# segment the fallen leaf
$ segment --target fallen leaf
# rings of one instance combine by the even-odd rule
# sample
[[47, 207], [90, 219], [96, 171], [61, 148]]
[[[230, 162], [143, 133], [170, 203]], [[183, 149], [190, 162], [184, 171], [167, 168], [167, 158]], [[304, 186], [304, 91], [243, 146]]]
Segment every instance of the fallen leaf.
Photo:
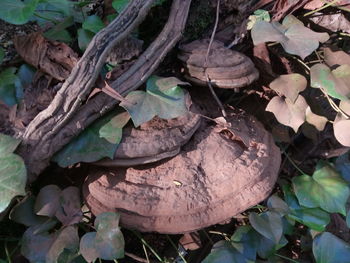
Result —
[[306, 110], [308, 105], [304, 98], [300, 94], [294, 103], [290, 102], [288, 99], [284, 99], [278, 96], [273, 97], [267, 106], [266, 111], [272, 112], [280, 123], [293, 128], [294, 131], [297, 132], [299, 127], [304, 123], [306, 116]]
[[340, 66], [333, 71], [327, 66], [323, 64], [316, 64], [310, 68], [311, 86], [315, 88], [322, 88], [331, 96], [338, 99], [343, 100], [347, 100], [350, 96], [350, 65], [345, 64]]
[[296, 18], [290, 15], [286, 16], [282, 23], [274, 22], [269, 23], [265, 21], [260, 21], [255, 24], [251, 32], [254, 44], [254, 46], [264, 42], [275, 41], [281, 43], [281, 44], [287, 53], [298, 55], [303, 59], [319, 47], [319, 42], [323, 43], [329, 39], [329, 35], [326, 33], [318, 33], [311, 30], [300, 23], [298, 23]]
[[336, 32], [341, 31], [346, 33], [350, 33], [350, 22], [347, 18], [343, 13], [325, 14], [323, 13], [322, 15], [314, 16], [315, 17], [310, 17], [310, 20], [318, 26], [322, 27], [329, 30], [329, 31]]
[[45, 72], [60, 81], [65, 80], [69, 76], [72, 69], [78, 61], [78, 56], [70, 47], [63, 43], [58, 42], [45, 39], [39, 32], [36, 32], [31, 34], [23, 36], [16, 36], [14, 40], [14, 44], [17, 51], [22, 58], [29, 64]]
[[305, 77], [299, 74], [295, 73], [294, 74], [282, 75], [277, 78], [271, 83], [270, 84], [270, 88], [277, 92], [278, 93], [283, 95], [287, 98], [293, 103], [295, 102], [300, 92], [301, 92], [305, 89], [307, 85], [307, 81]]

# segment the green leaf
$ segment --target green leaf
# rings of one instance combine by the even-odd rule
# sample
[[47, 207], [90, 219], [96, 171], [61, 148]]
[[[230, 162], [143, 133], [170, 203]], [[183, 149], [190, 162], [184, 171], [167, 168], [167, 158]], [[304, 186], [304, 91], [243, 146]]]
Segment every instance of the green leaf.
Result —
[[94, 262], [99, 256], [99, 254], [95, 247], [95, 244], [96, 232], [88, 232], [90, 233], [85, 233], [82, 237], [80, 241], [80, 248], [79, 250], [82, 255], [87, 262]]
[[5, 52], [3, 48], [1, 46], [0, 49], [0, 63], [1, 65], [5, 56]]
[[276, 244], [270, 239], [263, 236], [256, 232], [256, 240], [258, 243], [257, 250], [257, 254], [262, 258], [268, 258], [276, 253], [276, 251], [285, 246], [288, 242], [286, 238], [282, 235], [282, 236], [278, 244]]
[[38, 233], [38, 226], [32, 226], [27, 229], [24, 233], [22, 237], [21, 244], [21, 254], [25, 257], [31, 262], [43, 263], [46, 262], [46, 255], [55, 239], [55, 234], [42, 233]]
[[111, 212], [105, 212], [97, 216], [94, 224], [97, 232], [95, 239], [95, 247], [98, 252], [101, 259], [110, 260], [124, 257], [124, 249], [125, 243], [123, 235], [119, 228], [119, 214]]
[[69, 33], [66, 29], [74, 24], [74, 20], [73, 16], [68, 16], [70, 17], [67, 17], [61, 22], [56, 25], [49, 30], [44, 33], [44, 36], [49, 39], [54, 40], [60, 41], [64, 42], [69, 43], [72, 41], [72, 38]]
[[284, 202], [281, 198], [276, 195], [273, 195], [268, 199], [267, 204], [267, 205], [269, 209], [278, 213], [282, 216], [286, 215], [289, 211], [289, 208], [286, 202]]
[[294, 104], [296, 100], [300, 92], [301, 92], [305, 89], [307, 85], [307, 81], [305, 77], [302, 75], [295, 73], [293, 74], [281, 75], [270, 83], [270, 88], [289, 99]]
[[6, 69], [0, 73], [0, 100], [9, 106], [12, 106], [18, 103], [16, 95], [16, 89], [15, 82], [16, 82], [18, 78], [16, 74], [15, 73], [17, 69], [13, 67], [11, 67]]
[[210, 254], [201, 262], [204, 263], [252, 263], [256, 261], [247, 259], [233, 247], [229, 241], [223, 241], [223, 240], [214, 244]]
[[14, 221], [29, 227], [29, 226], [33, 226], [41, 224], [48, 220], [48, 218], [46, 217], [36, 215], [34, 212], [35, 197], [33, 196], [29, 196], [20, 201], [17, 205], [13, 207], [10, 213], [9, 218]]
[[99, 16], [95, 15], [90, 15], [92, 16], [88, 16], [82, 25], [82, 28], [88, 31], [95, 33], [99, 32], [101, 29], [105, 27], [104, 23], [103, 22]]
[[59, 256], [63, 253], [65, 249], [69, 249], [71, 251], [77, 252], [79, 247], [79, 239], [77, 227], [72, 226], [68, 226], [59, 232], [46, 255], [46, 263], [57, 263], [58, 261]]
[[264, 21], [269, 22], [271, 19], [269, 14], [268, 11], [260, 9], [258, 9], [254, 11], [253, 15], [250, 15], [248, 19], [247, 28], [247, 30], [251, 30], [255, 24], [256, 22], [260, 21]]
[[0, 133], [0, 157], [3, 157], [9, 154], [13, 153], [20, 143], [22, 141], [20, 140], [7, 135], [3, 134]]
[[122, 137], [122, 128], [127, 124], [130, 119], [130, 114], [127, 112], [123, 112], [119, 114], [118, 114], [114, 117], [108, 122], [100, 128], [99, 133], [99, 134], [101, 138], [105, 138], [108, 142], [115, 144], [117, 144], [121, 141]]
[[40, 0], [41, 3], [46, 3], [48, 4], [47, 9], [42, 9], [40, 10], [58, 11], [62, 12], [65, 16], [69, 16], [72, 14], [72, 10], [73, 6], [74, 3], [69, 0]]
[[311, 208], [320, 207], [326, 211], [332, 213], [336, 213], [338, 212], [345, 215], [345, 205], [350, 193], [349, 188], [347, 184], [336, 171], [333, 167], [327, 164], [320, 162], [317, 167], [317, 168], [312, 177], [307, 175], [298, 176], [292, 179], [294, 191], [300, 204], [306, 207]]
[[313, 247], [312, 247], [314, 258], [315, 256], [316, 263], [348, 263], [350, 258], [350, 245], [332, 234], [328, 232], [324, 232], [323, 234], [317, 235], [313, 242]]
[[0, 134], [0, 212], [4, 211], [11, 201], [14, 196], [21, 195], [25, 195], [26, 175], [26, 169], [23, 161], [21, 157], [17, 155], [10, 152], [10, 151], [15, 149], [18, 144], [18, 141], [6, 135]]
[[332, 71], [329, 67], [324, 64], [316, 64], [310, 68], [311, 86], [315, 88], [321, 88], [325, 90], [327, 94], [335, 98], [342, 100], [347, 100], [350, 96], [350, 65], [341, 65], [336, 69]]
[[256, 237], [255, 231], [251, 226], [245, 225], [247, 226], [240, 226], [234, 233], [231, 237], [231, 245], [241, 254], [247, 259], [251, 260], [255, 263], [258, 244]]
[[126, 101], [119, 104], [128, 111], [131, 116], [133, 122], [136, 127], [152, 119], [153, 117], [158, 116], [164, 119], [172, 119], [184, 115], [188, 112], [185, 99], [185, 93], [177, 84], [187, 84], [175, 78], [162, 78], [153, 76], [148, 79], [146, 92], [142, 91], [134, 91], [129, 93], [126, 97]]
[[348, 227], [349, 229], [350, 227], [350, 209], [347, 213], [346, 219], [346, 223]]
[[84, 52], [88, 45], [91, 41], [95, 34], [92, 32], [85, 30], [81, 28], [79, 29], [78, 30], [78, 42], [79, 48]]
[[28, 0], [24, 2], [19, 0], [0, 0], [1, 9], [0, 10], [0, 19], [2, 19], [9, 23], [18, 25], [27, 23], [32, 15], [33, 15], [39, 1], [40, 0]]
[[335, 166], [339, 173], [341, 174], [342, 178], [348, 182], [349, 185], [350, 181], [350, 165], [349, 152], [346, 153], [338, 157], [337, 158], [335, 162]]
[[49, 217], [53, 217], [56, 213], [59, 208], [60, 204], [61, 189], [56, 185], [48, 185], [42, 188], [41, 188], [36, 200], [34, 207], [34, 210], [37, 215], [45, 216]]
[[119, 13], [121, 13], [124, 8], [126, 7], [129, 2], [129, 0], [113, 0], [112, 5], [115, 10]]
[[17, 100], [18, 101], [24, 97], [24, 89], [28, 87], [32, 82], [34, 76], [36, 72], [36, 69], [33, 67], [27, 64], [22, 64], [19, 68], [17, 73], [17, 77], [15, 81], [16, 92], [16, 96]]
[[106, 124], [113, 117], [121, 111], [114, 111], [100, 119], [96, 121], [75, 138], [55, 155], [53, 159], [56, 162], [62, 167], [66, 167], [79, 162], [93, 162], [101, 159], [105, 157], [113, 158], [118, 145], [109, 143], [106, 139], [100, 137], [99, 132], [102, 126]]
[[272, 212], [265, 212], [258, 215], [258, 214], [253, 212], [249, 214], [249, 220], [253, 228], [262, 235], [267, 238], [274, 242], [276, 244], [278, 244], [282, 236], [283, 232], [283, 227], [281, 217], [278, 213]]
[[72, 186], [66, 188], [61, 192], [59, 200], [59, 208], [56, 212], [55, 215], [56, 217], [64, 226], [71, 225], [79, 223], [82, 219], [83, 215], [81, 209], [80, 192], [79, 188]]
[[326, 33], [317, 33], [304, 26], [298, 19], [291, 15], [287, 15], [281, 24], [277, 22], [269, 23], [265, 21], [260, 21], [256, 22], [251, 32], [254, 45], [258, 45], [258, 44], [271, 41], [275, 41], [281, 43], [286, 52], [300, 56], [303, 59], [319, 47], [319, 42], [323, 43], [329, 39], [329, 35]]

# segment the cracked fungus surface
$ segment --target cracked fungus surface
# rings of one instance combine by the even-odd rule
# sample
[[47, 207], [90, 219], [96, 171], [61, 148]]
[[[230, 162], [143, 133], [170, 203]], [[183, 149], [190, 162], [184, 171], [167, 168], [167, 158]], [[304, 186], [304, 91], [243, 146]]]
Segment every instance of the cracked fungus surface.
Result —
[[265, 199], [271, 191], [276, 181], [281, 159], [279, 150], [275, 145], [271, 136], [255, 119], [244, 114], [238, 114], [229, 116], [228, 122], [233, 127], [229, 130], [204, 123], [176, 157], [155, 163], [129, 168], [102, 168], [91, 171], [84, 184], [84, 195], [88, 205], [94, 214], [106, 211], [117, 211], [121, 213], [121, 222], [123, 226], [143, 231], [154, 231], [162, 233], [183, 233], [203, 228], [226, 220]]
[[187, 79], [195, 83], [203, 86], [207, 86], [207, 74], [213, 86], [220, 88], [237, 88], [244, 87], [250, 84], [258, 78], [259, 74], [251, 60], [243, 54], [225, 47], [221, 41], [214, 40], [208, 58], [207, 63], [205, 60], [209, 42], [208, 38], [203, 40], [197, 40], [185, 45], [181, 45], [178, 58], [183, 62], [185, 69]]

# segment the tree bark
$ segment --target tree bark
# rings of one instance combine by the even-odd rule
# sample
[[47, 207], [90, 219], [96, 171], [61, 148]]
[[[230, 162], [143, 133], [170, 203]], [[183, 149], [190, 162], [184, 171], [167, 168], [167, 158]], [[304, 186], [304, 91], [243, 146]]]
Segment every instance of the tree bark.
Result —
[[[113, 22], [95, 36], [84, 54], [47, 109], [38, 114], [34, 120], [29, 124], [23, 136], [23, 141], [18, 153], [24, 158], [29, 174], [29, 182], [34, 181], [39, 173], [48, 165], [50, 160], [53, 155], [95, 120], [107, 112], [119, 102], [101, 93], [86, 102], [108, 53], [112, 47], [126, 37], [145, 17], [154, 0], [134, 0], [128, 6]], [[180, 38], [186, 22], [191, 0], [174, 0], [167, 23], [157, 38], [127, 71], [111, 84], [116, 91], [123, 95], [138, 88], [152, 73], [158, 66], [167, 53], [172, 49]]]

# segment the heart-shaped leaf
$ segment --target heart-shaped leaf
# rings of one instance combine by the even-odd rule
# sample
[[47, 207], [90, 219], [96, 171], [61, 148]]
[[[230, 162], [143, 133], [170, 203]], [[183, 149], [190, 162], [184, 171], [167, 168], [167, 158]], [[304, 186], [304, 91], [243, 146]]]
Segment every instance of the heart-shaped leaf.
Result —
[[306, 110], [308, 105], [304, 98], [299, 94], [294, 104], [288, 99], [284, 99], [278, 96], [273, 97], [267, 106], [266, 111], [272, 112], [280, 123], [293, 128], [296, 133], [298, 129], [304, 122], [306, 117]]
[[20, 141], [17, 140], [9, 136], [0, 133], [0, 212], [4, 211], [11, 201], [14, 196], [21, 195], [25, 195], [26, 175], [26, 169], [22, 158], [17, 155], [12, 153], [18, 145]]
[[267, 259], [268, 258], [272, 256], [276, 253], [276, 251], [285, 246], [288, 242], [286, 238], [282, 235], [281, 239], [278, 244], [275, 244], [274, 241], [271, 240], [260, 234], [256, 232], [256, 241], [258, 242], [257, 253], [259, 256], [259, 257]]
[[243, 255], [245, 259], [247, 259], [251, 260], [255, 263], [258, 244], [258, 243], [256, 239], [256, 233], [254, 229], [250, 226], [246, 225], [247, 226], [240, 226], [234, 233], [231, 237], [231, 244], [239, 253]]
[[110, 260], [124, 257], [124, 249], [125, 243], [123, 235], [119, 228], [119, 218], [120, 218], [119, 214], [111, 212], [105, 212], [97, 216], [94, 224], [97, 232], [95, 239], [95, 247], [98, 252], [101, 259]]
[[293, 74], [281, 75], [272, 82], [270, 84], [270, 88], [289, 99], [292, 103], [296, 103], [295, 102], [298, 97], [299, 93], [306, 89], [307, 83], [307, 81], [305, 77], [299, 74], [295, 73]]
[[64, 226], [71, 225], [78, 223], [82, 220], [83, 215], [81, 210], [80, 191], [77, 187], [70, 186], [61, 191], [59, 202], [60, 205], [58, 209], [55, 214], [57, 218]]
[[2, 19], [9, 23], [18, 25], [27, 23], [32, 15], [33, 15], [39, 1], [40, 0], [29, 0], [24, 2], [19, 0], [1, 0], [0, 19]]
[[146, 92], [142, 91], [134, 91], [129, 93], [126, 97], [126, 101], [119, 104], [128, 111], [131, 116], [133, 122], [136, 127], [152, 119], [153, 117], [158, 116], [164, 119], [170, 119], [185, 115], [188, 111], [186, 106], [185, 93], [177, 84], [183, 84], [185, 83], [175, 78], [163, 78], [152, 76], [147, 81], [147, 87]]
[[319, 115], [315, 114], [312, 112], [310, 107], [307, 107], [305, 114], [306, 114], [306, 122], [307, 122], [315, 127], [318, 131], [322, 131], [325, 127], [326, 123], [327, 125], [328, 120], [327, 118]]
[[328, 232], [324, 232], [324, 233], [317, 235], [313, 242], [312, 251], [313, 249], [313, 254], [317, 263], [348, 263], [350, 258], [350, 245], [339, 238]]
[[82, 51], [86, 51], [85, 50], [91, 41], [95, 34], [92, 32], [81, 28], [79, 29], [78, 30], [78, 43], [79, 47]]
[[48, 218], [46, 217], [36, 215], [34, 212], [35, 197], [33, 196], [28, 196], [22, 200], [15, 206], [12, 209], [9, 216], [11, 220], [29, 227], [29, 226], [33, 226], [41, 224], [48, 220]]
[[310, 70], [311, 82], [311, 86], [315, 88], [321, 88], [325, 90], [329, 95], [335, 98], [342, 100], [347, 100], [350, 96], [350, 65], [341, 65], [336, 69], [332, 71], [329, 67], [324, 64], [317, 64], [312, 66]]
[[249, 214], [249, 220], [253, 228], [262, 235], [267, 238], [274, 242], [276, 244], [278, 244], [282, 236], [283, 230], [282, 222], [281, 217], [278, 213], [272, 212], [265, 212], [258, 215], [258, 214], [253, 212]]
[[99, 133], [99, 134], [101, 138], [105, 138], [108, 142], [115, 144], [117, 144], [121, 141], [122, 137], [122, 128], [127, 124], [130, 119], [130, 114], [127, 112], [123, 112], [115, 116], [108, 122], [100, 128]]
[[46, 263], [58, 263], [58, 259], [65, 249], [67, 249], [71, 251], [77, 252], [79, 247], [79, 239], [77, 227], [71, 226], [69, 226], [64, 228], [60, 231], [59, 232], [51, 245], [49, 250], [46, 255]]
[[341, 175], [344, 180], [346, 180], [350, 185], [350, 165], [349, 152], [346, 153], [338, 157], [335, 162], [335, 166], [338, 171]]
[[129, 0], [113, 0], [112, 5], [115, 10], [119, 13], [121, 13], [122, 10], [126, 7], [129, 2]]
[[103, 28], [105, 27], [105, 25], [99, 16], [95, 15], [90, 15], [92, 16], [88, 16], [82, 25], [82, 28], [86, 30], [90, 31], [96, 34], [98, 32]]
[[98, 120], [88, 127], [80, 134], [76, 137], [68, 144], [61, 149], [53, 158], [61, 167], [66, 167], [79, 162], [93, 162], [101, 159], [105, 157], [113, 158], [116, 150], [119, 144], [113, 144], [109, 142], [105, 139], [100, 137], [100, 129], [113, 118], [117, 114], [121, 112], [118, 110], [110, 113]]
[[34, 206], [34, 210], [37, 215], [38, 215], [50, 217], [56, 216], [55, 215], [58, 210], [60, 206], [60, 202], [61, 190], [57, 185], [47, 185], [41, 189], [36, 199], [35, 205]]
[[267, 205], [269, 209], [274, 211], [278, 213], [282, 216], [288, 214], [289, 210], [289, 208], [286, 202], [284, 202], [281, 198], [276, 195], [272, 195], [269, 199], [268, 198]]
[[202, 262], [205, 263], [250, 263], [254, 262], [254, 261], [247, 259], [232, 246], [230, 242], [222, 240], [214, 244], [212, 249], [210, 253]]
[[319, 231], [324, 231], [326, 227], [330, 221], [330, 217], [328, 213], [323, 210], [319, 208], [307, 208], [299, 205], [298, 201], [296, 197], [289, 186], [283, 184], [283, 190], [285, 197], [285, 199], [290, 209], [290, 213], [287, 216], [287, 218], [297, 221], [300, 223], [305, 225], [314, 230]]
[[79, 250], [82, 255], [87, 262], [94, 262], [99, 256], [99, 254], [95, 247], [95, 244], [96, 232], [90, 232], [83, 235], [80, 241], [80, 248]]
[[338, 212], [345, 215], [345, 205], [350, 193], [348, 185], [341, 177], [333, 167], [320, 161], [316, 170], [312, 176], [304, 175], [299, 176], [292, 179], [294, 191], [300, 204], [306, 207], [311, 208], [320, 207], [326, 211], [332, 213], [336, 213]]
[[298, 55], [303, 59], [319, 47], [319, 42], [323, 43], [329, 39], [329, 35], [326, 33], [317, 33], [302, 25], [302, 23], [292, 15], [286, 16], [281, 25], [280, 23], [276, 22], [269, 23], [265, 21], [260, 21], [255, 24], [251, 32], [253, 41], [255, 45], [266, 42], [273, 41], [280, 42], [287, 53]]
[[337, 51], [333, 51], [329, 48], [324, 48], [324, 59], [326, 64], [330, 67], [332, 67], [336, 65], [340, 65], [349, 64], [350, 66], [350, 55], [342, 50]]
[[334, 135], [338, 142], [345, 146], [350, 147], [350, 135], [349, 137], [348, 132], [350, 129], [350, 120], [340, 120], [336, 122], [334, 122], [333, 127], [334, 131]]
[[6, 68], [6, 69], [0, 73], [0, 100], [4, 103], [9, 106], [12, 106], [18, 103], [17, 97], [16, 94], [16, 88], [15, 84], [18, 79], [17, 75], [14, 73], [18, 70], [17, 69], [13, 67]]

